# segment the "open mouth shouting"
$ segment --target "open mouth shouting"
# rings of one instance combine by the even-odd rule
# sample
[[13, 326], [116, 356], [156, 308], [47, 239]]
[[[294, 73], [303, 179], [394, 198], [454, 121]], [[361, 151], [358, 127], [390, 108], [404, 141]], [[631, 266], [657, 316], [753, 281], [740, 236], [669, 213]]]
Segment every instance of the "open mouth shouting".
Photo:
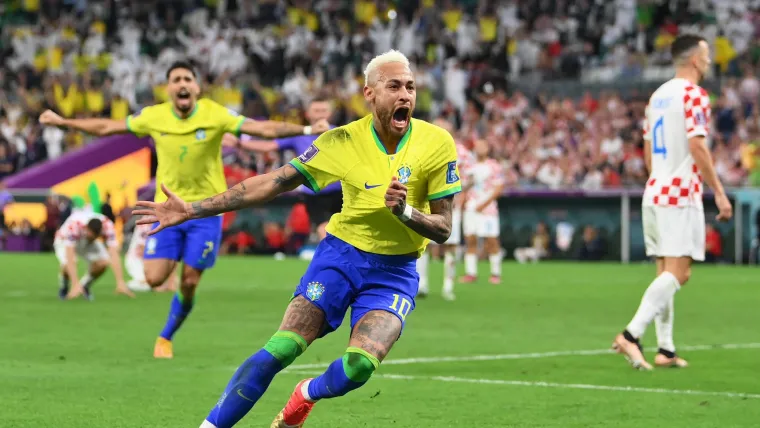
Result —
[[392, 127], [402, 131], [406, 128], [409, 123], [411, 110], [409, 106], [403, 106], [396, 108], [393, 113], [391, 119], [391, 125]]
[[177, 93], [177, 102], [178, 106], [186, 108], [189, 107], [191, 100], [191, 94], [188, 90], [183, 88]]

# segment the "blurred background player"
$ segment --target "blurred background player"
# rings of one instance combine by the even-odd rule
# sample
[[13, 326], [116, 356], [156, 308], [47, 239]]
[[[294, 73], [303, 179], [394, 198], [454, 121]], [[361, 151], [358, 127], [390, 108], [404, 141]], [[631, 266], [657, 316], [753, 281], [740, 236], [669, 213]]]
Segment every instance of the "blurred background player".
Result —
[[[171, 101], [147, 107], [123, 120], [91, 118], [87, 119], [64, 119], [49, 109], [40, 116], [40, 123], [47, 125], [68, 127], [100, 136], [130, 132], [139, 136], [149, 136], [154, 140], [158, 159], [156, 182], [170, 186], [184, 197], [192, 200], [205, 198], [227, 189], [221, 156], [222, 137], [226, 133], [245, 133], [266, 138], [274, 138], [323, 132], [329, 128], [325, 120], [314, 127], [271, 121], [253, 121], [209, 99], [199, 99], [201, 90], [193, 67], [189, 62], [179, 61], [172, 64], [166, 73], [168, 93]], [[173, 358], [172, 338], [193, 309], [196, 288], [204, 271], [214, 266], [220, 245], [222, 228], [222, 216], [193, 220], [179, 227], [161, 231], [146, 242], [144, 258], [145, 278], [151, 287], [159, 287], [170, 277], [178, 262], [183, 261], [180, 289], [171, 302], [169, 317], [154, 346], [154, 358]], [[159, 202], [167, 200], [159, 185], [154, 199]]]
[[[118, 242], [116, 239], [113, 222], [101, 214], [87, 211], [79, 211], [71, 214], [56, 233], [54, 241], [54, 250], [61, 267], [59, 278], [60, 282], [59, 295], [60, 299], [73, 299], [81, 295], [89, 300], [93, 300], [92, 285], [106, 270], [110, 264], [113, 270], [116, 282], [116, 293], [134, 297], [134, 294], [125, 286], [121, 265]], [[77, 257], [81, 257], [87, 261], [88, 265], [87, 272], [82, 278], [78, 280], [77, 263]]]
[[674, 308], [674, 295], [689, 280], [692, 261], [703, 261], [705, 257], [705, 219], [702, 199], [703, 178], [714, 192], [715, 202], [719, 211], [718, 220], [729, 220], [732, 215], [732, 208], [714, 167], [708, 146], [709, 126], [711, 111], [709, 95], [698, 84], [710, 67], [711, 63], [709, 46], [703, 37], [692, 35], [679, 36], [673, 43], [671, 49], [676, 72], [675, 77], [662, 85], [652, 94], [647, 109], [644, 127], [646, 164], [650, 172], [642, 203], [642, 216], [647, 256], [656, 257], [657, 276], [644, 293], [639, 308], [625, 330], [615, 338], [612, 348], [625, 355], [633, 367], [648, 370], [652, 368], [643, 355], [639, 342], [650, 322], [655, 321], [658, 346], [655, 362], [656, 366], [685, 367], [688, 363], [676, 354], [673, 338]]
[[153, 290], [158, 292], [169, 291], [177, 291], [177, 278], [175, 274], [170, 275], [164, 284], [157, 288], [153, 289], [151, 287], [145, 279], [144, 267], [143, 263], [144, 251], [148, 233], [151, 229], [151, 225], [143, 225], [137, 224], [133, 231], [125, 258], [125, 267], [127, 272], [131, 278], [127, 283], [128, 288], [133, 291], [145, 292]]
[[[457, 250], [461, 244], [462, 230], [462, 209], [465, 201], [464, 192], [454, 195], [454, 204], [452, 214], [452, 229], [450, 237], [442, 246], [444, 254], [444, 270], [442, 295], [445, 300], [455, 300], [454, 287], [456, 271]], [[428, 250], [417, 260], [417, 271], [420, 276], [419, 297], [426, 297], [429, 292], [429, 282], [428, 269], [430, 254]], [[467, 169], [474, 161], [472, 153], [462, 144], [457, 141], [456, 146], [458, 161], [458, 168], [460, 172], [461, 180], [463, 186], [467, 185], [466, 177]], [[453, 125], [445, 119], [437, 119], [433, 123], [453, 135]]]
[[465, 276], [461, 279], [461, 283], [471, 283], [477, 281], [478, 249], [478, 238], [482, 238], [489, 259], [491, 275], [489, 281], [493, 284], [499, 284], [501, 280], [502, 251], [499, 239], [500, 233], [500, 223], [497, 199], [503, 191], [505, 182], [502, 166], [497, 160], [489, 157], [490, 147], [488, 142], [483, 139], [475, 139], [474, 146], [475, 161], [467, 170], [467, 174], [465, 178], [468, 188], [466, 197], [464, 219], [464, 232], [466, 244], [465, 265]]
[[536, 230], [531, 239], [531, 247], [516, 248], [514, 252], [514, 257], [519, 263], [523, 264], [528, 262], [537, 263], [542, 258], [547, 257], [551, 237], [548, 231], [547, 225], [543, 222], [539, 222], [536, 226]]
[[[254, 139], [247, 135], [236, 136], [232, 134], [225, 134], [223, 142], [226, 146], [240, 147], [261, 154], [276, 152], [291, 152], [293, 156], [304, 153], [319, 136], [315, 134], [301, 135], [271, 140], [260, 140]], [[340, 211], [342, 204], [342, 195], [340, 183], [336, 182], [320, 190], [318, 198], [307, 198], [306, 203], [310, 219], [320, 227], [325, 227], [330, 215]], [[316, 96], [310, 100], [304, 114], [311, 127], [329, 120], [333, 114], [333, 101], [326, 97]], [[306, 195], [315, 196], [314, 192], [306, 187], [302, 187]], [[282, 159], [286, 162], [291, 159]], [[331, 124], [330, 129], [335, 127]]]

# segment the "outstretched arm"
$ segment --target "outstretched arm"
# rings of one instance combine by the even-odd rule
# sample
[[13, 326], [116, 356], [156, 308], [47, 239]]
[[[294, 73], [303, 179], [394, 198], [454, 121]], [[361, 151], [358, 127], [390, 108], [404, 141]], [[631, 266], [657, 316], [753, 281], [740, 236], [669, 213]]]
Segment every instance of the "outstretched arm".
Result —
[[259, 121], [248, 118], [245, 120], [240, 129], [241, 133], [268, 139], [282, 138], [291, 136], [315, 134], [319, 134], [329, 129], [329, 126], [326, 121], [319, 121], [313, 126], [305, 126], [289, 123], [269, 120]]
[[197, 202], [189, 203], [184, 201], [174, 194], [164, 184], [160, 184], [164, 193], [168, 198], [165, 202], [139, 201], [133, 215], [143, 216], [136, 224], [152, 224], [158, 222], [158, 226], [152, 229], [148, 234], [152, 235], [167, 227], [179, 224], [191, 219], [208, 217], [254, 205], [265, 203], [283, 192], [292, 190], [305, 182], [305, 177], [290, 164], [286, 165], [270, 173], [249, 178], [228, 190], [224, 192]]
[[197, 218], [208, 217], [250, 206], [258, 205], [269, 201], [281, 193], [292, 190], [305, 182], [305, 177], [290, 164], [286, 165], [272, 172], [262, 175], [249, 178], [223, 193], [189, 204], [189, 218]]
[[63, 118], [51, 110], [47, 110], [40, 116], [39, 121], [44, 125], [56, 126], [76, 129], [97, 136], [104, 136], [129, 132], [126, 121], [100, 118], [72, 119], [67, 119]]

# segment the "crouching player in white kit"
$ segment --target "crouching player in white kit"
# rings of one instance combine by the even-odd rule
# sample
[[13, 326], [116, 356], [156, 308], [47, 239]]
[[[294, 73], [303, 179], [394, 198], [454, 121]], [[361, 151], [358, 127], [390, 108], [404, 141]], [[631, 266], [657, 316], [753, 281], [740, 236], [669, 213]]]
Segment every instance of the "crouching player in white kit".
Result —
[[[130, 290], [141, 292], [154, 291], [158, 292], [167, 291], [176, 291], [177, 287], [177, 276], [173, 272], [164, 283], [159, 287], [154, 289], [150, 287], [145, 277], [143, 260], [145, 247], [148, 233], [151, 229], [151, 225], [146, 225], [136, 224], [134, 228], [127, 253], [125, 256], [125, 267], [128, 273], [131, 278], [127, 285]], [[177, 268], [175, 265], [175, 273]]]
[[500, 225], [497, 199], [503, 191], [505, 181], [502, 167], [498, 161], [489, 157], [490, 147], [486, 140], [478, 139], [474, 145], [474, 153], [477, 159], [465, 173], [461, 173], [468, 186], [467, 199], [465, 203], [464, 222], [464, 232], [467, 249], [465, 256], [465, 276], [461, 279], [461, 283], [471, 283], [477, 281], [478, 238], [483, 238], [485, 247], [489, 257], [491, 271], [490, 282], [494, 284], [501, 284], [501, 276], [502, 252], [499, 238], [500, 234]]
[[718, 213], [717, 220], [728, 220], [732, 215], [732, 208], [714, 169], [707, 142], [710, 116], [710, 102], [706, 91], [697, 85], [711, 65], [708, 43], [700, 36], [686, 35], [675, 39], [671, 48], [676, 70], [675, 78], [660, 86], [651, 97], [647, 109], [644, 129], [646, 162], [650, 172], [643, 199], [642, 215], [647, 255], [656, 258], [657, 276], [644, 293], [640, 306], [625, 330], [614, 339], [613, 348], [624, 355], [635, 368], [648, 370], [652, 368], [643, 355], [639, 341], [648, 326], [654, 319], [659, 349], [654, 361], [657, 366], [674, 367], [685, 367], [688, 363], [676, 354], [673, 339], [674, 295], [689, 280], [691, 261], [703, 261], [705, 254], [705, 219], [702, 200], [703, 178], [714, 192]]
[[[456, 252], [461, 243], [462, 229], [462, 210], [464, 203], [464, 192], [454, 195], [452, 217], [452, 228], [450, 237], [442, 246], [444, 254], [444, 274], [442, 296], [445, 300], [451, 301], [455, 300], [454, 285], [456, 274]], [[457, 142], [456, 146], [458, 167], [463, 187], [467, 185], [466, 178], [467, 170], [474, 161], [472, 154], [463, 144]], [[420, 277], [418, 297], [426, 297], [429, 292], [428, 270], [429, 252], [425, 251], [417, 262], [417, 271]], [[451, 123], [443, 119], [438, 119], [433, 123], [452, 134], [453, 128]]]
[[[77, 212], [70, 215], [57, 232], [54, 241], [54, 248], [56, 256], [61, 264], [59, 296], [62, 299], [72, 299], [82, 295], [89, 300], [93, 299], [91, 287], [95, 280], [102, 275], [110, 264], [114, 272], [117, 284], [115, 292], [133, 297], [135, 296], [126, 286], [124, 282], [119, 254], [119, 250], [113, 223], [103, 215], [91, 212]], [[77, 267], [77, 256], [84, 258], [88, 263], [88, 271], [82, 278], [78, 280]], [[101, 238], [105, 240], [104, 244]]]

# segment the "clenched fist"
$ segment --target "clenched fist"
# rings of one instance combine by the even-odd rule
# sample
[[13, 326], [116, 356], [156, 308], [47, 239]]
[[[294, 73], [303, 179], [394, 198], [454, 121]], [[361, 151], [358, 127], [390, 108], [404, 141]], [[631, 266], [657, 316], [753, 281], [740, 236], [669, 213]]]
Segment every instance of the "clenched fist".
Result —
[[385, 198], [386, 207], [388, 207], [394, 215], [399, 216], [403, 213], [406, 207], [407, 187], [398, 181], [397, 177], [394, 176], [389, 186], [386, 191]]
[[322, 119], [318, 121], [312, 125], [311, 130], [311, 134], [320, 134], [329, 130], [330, 126], [327, 120]]

